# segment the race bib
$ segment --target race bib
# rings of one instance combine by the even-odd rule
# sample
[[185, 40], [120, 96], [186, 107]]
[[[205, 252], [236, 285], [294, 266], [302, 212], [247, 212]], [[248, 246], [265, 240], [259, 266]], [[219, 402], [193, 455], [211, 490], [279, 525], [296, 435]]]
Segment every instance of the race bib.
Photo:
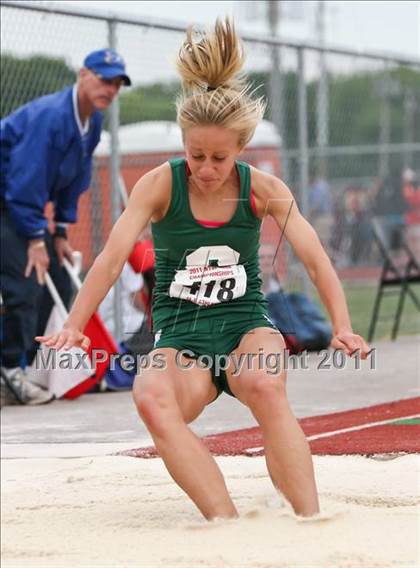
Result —
[[169, 293], [170, 297], [187, 300], [200, 305], [212, 305], [231, 301], [244, 295], [246, 291], [247, 281], [247, 276], [244, 266], [238, 263], [240, 254], [227, 246], [216, 246], [212, 247], [201, 247], [186, 257], [186, 269], [176, 271], [174, 279], [170, 286]]

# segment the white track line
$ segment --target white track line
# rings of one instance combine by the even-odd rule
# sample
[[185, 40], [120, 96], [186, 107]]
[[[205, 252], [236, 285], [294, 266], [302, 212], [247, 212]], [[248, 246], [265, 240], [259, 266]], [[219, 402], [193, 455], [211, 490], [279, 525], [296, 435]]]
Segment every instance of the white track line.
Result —
[[[417, 415], [407, 416], [395, 417], [391, 419], [359, 425], [334, 431], [326, 432], [319, 434], [314, 435], [307, 437], [307, 441], [313, 441], [319, 439], [333, 436], [344, 433], [349, 432], [360, 430], [377, 426], [383, 425], [401, 420], [408, 420], [416, 418], [420, 418], [420, 414], [415, 414]], [[252, 453], [263, 450], [265, 447], [257, 447], [253, 448], [244, 449], [246, 453]]]

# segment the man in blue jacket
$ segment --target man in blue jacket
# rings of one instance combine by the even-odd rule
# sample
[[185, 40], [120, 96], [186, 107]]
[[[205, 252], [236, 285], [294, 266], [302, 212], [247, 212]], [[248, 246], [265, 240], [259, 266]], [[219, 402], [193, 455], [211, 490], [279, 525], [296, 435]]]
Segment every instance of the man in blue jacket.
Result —
[[[49, 313], [42, 298], [47, 292], [44, 287], [45, 274], [48, 270], [63, 299], [68, 302], [71, 294], [69, 280], [62, 266], [63, 258], [72, 260], [72, 249], [67, 239], [66, 226], [77, 221], [77, 205], [79, 197], [89, 186], [92, 170], [92, 154], [99, 141], [103, 118], [102, 113], [117, 95], [121, 86], [131, 84], [121, 57], [113, 49], [103, 49], [88, 54], [79, 73], [77, 84], [61, 91], [41, 97], [19, 108], [0, 122], [0, 158], [1, 162], [0, 197], [2, 259], [0, 273], [0, 290], [3, 302], [3, 319], [1, 365], [1, 404], [41, 404], [52, 400], [52, 395], [30, 383], [25, 376], [24, 367], [41, 319], [46, 323]], [[44, 211], [48, 201], [54, 204], [54, 233], [50, 235]]]

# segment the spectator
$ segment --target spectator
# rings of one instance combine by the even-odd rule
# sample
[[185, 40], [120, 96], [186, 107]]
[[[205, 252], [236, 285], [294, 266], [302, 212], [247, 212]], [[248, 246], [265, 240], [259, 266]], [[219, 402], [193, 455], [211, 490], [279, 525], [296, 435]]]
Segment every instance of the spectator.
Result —
[[140, 296], [145, 316], [141, 324], [130, 337], [125, 342], [125, 346], [129, 352], [137, 356], [146, 354], [150, 352], [154, 345], [154, 336], [151, 331], [153, 326], [152, 321], [152, 310], [151, 310], [155, 284], [155, 255], [150, 224], [148, 224], [142, 234], [142, 238], [137, 242], [127, 260], [134, 272], [142, 274], [144, 284], [140, 292]]
[[140, 293], [144, 285], [143, 276], [134, 272], [130, 265], [126, 263], [121, 274], [120, 282], [121, 286], [122, 329], [122, 337], [116, 337], [114, 310], [114, 288], [111, 288], [99, 307], [99, 313], [107, 328], [117, 341], [126, 341], [131, 338], [132, 334], [138, 330], [142, 325], [145, 318], [144, 308]]
[[369, 257], [372, 235], [371, 231], [370, 214], [367, 195], [367, 191], [362, 187], [356, 186], [346, 188], [346, 223], [350, 238], [349, 249], [349, 260], [352, 266], [356, 266], [362, 264], [367, 261]]
[[276, 248], [274, 244], [270, 243], [260, 243], [259, 254], [260, 277], [262, 281], [261, 291], [266, 295], [272, 292], [278, 292], [281, 288], [276, 272], [275, 263], [275, 258]]
[[394, 173], [386, 177], [378, 179], [372, 191], [372, 214], [380, 218], [383, 228], [389, 249], [396, 249], [400, 248], [404, 223], [404, 215], [406, 207], [402, 193], [402, 181], [400, 173]]
[[[65, 257], [72, 263], [72, 249], [67, 239], [66, 228], [68, 224], [76, 222], [78, 198], [89, 186], [92, 168], [92, 154], [99, 141], [103, 118], [101, 112], [109, 106], [123, 84], [131, 85], [122, 59], [113, 49], [103, 49], [89, 54], [79, 72], [77, 84], [27, 103], [0, 122], [0, 155], [2, 170], [0, 183], [2, 260], [0, 285], [4, 303], [2, 347], [2, 375], [7, 377], [1, 384], [2, 403], [43, 404], [53, 399], [51, 394], [31, 384], [25, 376], [25, 368], [34, 337], [40, 330], [41, 320], [47, 322], [52, 303], [43, 285], [47, 269], [65, 302], [70, 300], [70, 282], [61, 264]], [[54, 234], [49, 233], [44, 210], [48, 202], [54, 203]]]
[[309, 216], [311, 223], [316, 231], [322, 244], [326, 248], [328, 247], [332, 222], [333, 223], [331, 191], [328, 181], [321, 177], [315, 177], [309, 187]]
[[402, 189], [404, 198], [407, 205], [407, 210], [405, 214], [405, 221], [407, 229], [407, 241], [410, 248], [416, 258], [420, 261], [420, 182], [413, 171], [407, 167], [403, 172], [402, 181], [403, 186]]
[[346, 223], [347, 225], [346, 213], [345, 192], [341, 191], [334, 195], [332, 206], [332, 226], [330, 234], [329, 245], [330, 255], [333, 265], [339, 268], [347, 264], [346, 251], [345, 253], [346, 233]]

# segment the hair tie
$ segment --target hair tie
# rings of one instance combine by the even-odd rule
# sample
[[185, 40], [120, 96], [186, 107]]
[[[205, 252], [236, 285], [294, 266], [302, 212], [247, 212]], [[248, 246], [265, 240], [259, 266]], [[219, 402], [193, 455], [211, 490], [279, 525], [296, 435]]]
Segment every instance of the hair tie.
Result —
[[215, 87], [208, 85], [207, 90], [207, 92], [213, 91], [217, 89], [217, 87]]

